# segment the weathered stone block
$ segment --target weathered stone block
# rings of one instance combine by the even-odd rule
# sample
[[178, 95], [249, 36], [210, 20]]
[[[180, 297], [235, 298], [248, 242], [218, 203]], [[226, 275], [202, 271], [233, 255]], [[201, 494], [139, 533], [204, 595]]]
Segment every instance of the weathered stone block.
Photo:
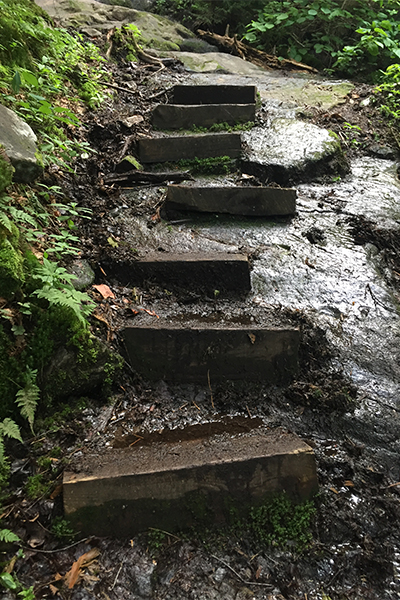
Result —
[[271, 187], [203, 187], [174, 185], [168, 187], [167, 201], [164, 207], [174, 209], [202, 212], [223, 213], [248, 216], [268, 216], [289, 215], [294, 213], [296, 209], [296, 198], [297, 194], [295, 189]]
[[206, 158], [222, 156], [228, 156], [232, 158], [236, 158], [240, 156], [241, 150], [241, 136], [237, 133], [223, 133], [219, 134], [206, 134], [182, 136], [173, 136], [157, 138], [142, 139], [138, 141], [139, 161], [145, 163], [154, 163], [172, 161], [178, 161], [182, 159]]
[[175, 85], [173, 91], [173, 104], [195, 105], [202, 104], [254, 104], [256, 101], [256, 86], [227, 85]]
[[153, 325], [143, 325], [127, 327], [122, 332], [126, 348], [132, 367], [148, 379], [181, 382], [193, 382], [207, 385], [208, 377], [213, 381], [235, 380], [263, 381], [275, 384], [283, 384], [289, 381], [298, 368], [298, 351], [300, 336], [299, 329], [265, 327], [246, 325], [204, 323], [200, 321], [191, 321], [185, 329], [179, 324], [158, 322]]
[[251, 290], [250, 271], [248, 259], [245, 255], [222, 253], [159, 253], [151, 253], [137, 261], [108, 263], [106, 260], [102, 263], [108, 273], [117, 278], [121, 284], [134, 286], [142, 284], [147, 281], [154, 281], [167, 287], [176, 287], [212, 293], [216, 290], [242, 292]]
[[137, 445], [121, 450], [112, 449], [102, 455], [86, 456], [83, 462], [72, 465], [74, 470], [64, 474], [63, 494], [65, 514], [84, 535], [106, 535], [125, 538], [151, 527], [172, 531], [185, 529], [196, 523], [205, 526], [222, 524], [229, 516], [229, 507], [234, 507], [241, 513], [251, 505], [261, 504], [267, 498], [285, 491], [294, 501], [308, 500], [318, 489], [315, 461], [311, 448], [296, 436], [280, 430], [270, 431], [261, 428], [234, 435], [228, 431], [224, 434], [184, 440], [184, 430], [181, 441], [160, 442], [149, 445]]
[[219, 123], [227, 123], [232, 125], [254, 121], [255, 117], [255, 104], [239, 105], [229, 104], [188, 106], [182, 105], [164, 104], [160, 104], [152, 111], [152, 123], [155, 128], [167, 130], [171, 129], [190, 129], [194, 126], [209, 127], [214, 124]]

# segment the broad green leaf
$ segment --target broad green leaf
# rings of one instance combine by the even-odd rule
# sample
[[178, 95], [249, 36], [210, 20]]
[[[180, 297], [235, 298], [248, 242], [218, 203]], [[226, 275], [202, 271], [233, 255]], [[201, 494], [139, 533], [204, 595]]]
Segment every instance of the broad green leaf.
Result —
[[17, 71], [15, 71], [14, 77], [13, 77], [11, 85], [12, 89], [15, 94], [18, 94], [21, 86], [21, 80], [20, 73]]
[[36, 77], [33, 73], [31, 73], [28, 71], [24, 71], [23, 73], [23, 77], [26, 83], [34, 87], [39, 87], [39, 83]]

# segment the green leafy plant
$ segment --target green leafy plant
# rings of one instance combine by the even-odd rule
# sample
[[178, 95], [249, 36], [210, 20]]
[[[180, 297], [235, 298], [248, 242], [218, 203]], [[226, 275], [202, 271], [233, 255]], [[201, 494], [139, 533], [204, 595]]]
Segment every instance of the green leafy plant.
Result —
[[385, 2], [381, 0], [372, 0], [368, 2], [350, 2], [346, 0], [324, 0], [320, 2], [304, 0], [273, 0], [265, 3], [263, 8], [247, 27], [246, 40], [269, 52], [285, 57], [338, 71], [348, 75], [373, 73], [378, 69], [385, 68], [400, 55], [400, 32], [397, 18], [400, 3], [396, 0]]
[[20, 410], [21, 416], [28, 420], [30, 427], [33, 433], [33, 427], [35, 412], [38, 402], [40, 394], [39, 388], [36, 384], [37, 370], [32, 370], [27, 365], [27, 374], [25, 386], [17, 392], [15, 401]]
[[311, 533], [310, 528], [311, 520], [316, 511], [313, 502], [308, 502], [294, 505], [286, 495], [283, 494], [257, 507], [250, 508], [250, 529], [255, 534], [259, 541], [269, 545], [274, 544], [280, 546], [284, 546], [291, 542], [295, 545], [298, 550], [304, 549], [311, 540]]
[[9, 543], [17, 543], [21, 542], [20, 538], [15, 533], [8, 529], [0, 529], [0, 542]]
[[8, 437], [9, 438], [22, 442], [21, 434], [18, 425], [12, 419], [6, 418], [0, 422], [0, 484], [3, 483], [8, 470], [8, 467], [4, 451], [4, 438]]
[[62, 517], [55, 517], [52, 523], [51, 530], [54, 535], [57, 539], [63, 540], [68, 539], [73, 539], [76, 534], [69, 521]]
[[69, 308], [79, 320], [84, 323], [87, 316], [89, 316], [93, 310], [94, 306], [90, 297], [85, 293], [76, 290], [70, 282], [75, 279], [75, 275], [69, 273], [65, 268], [61, 267], [56, 263], [44, 258], [42, 265], [38, 265], [34, 271], [34, 279], [42, 286], [31, 293], [38, 298], [46, 300], [51, 305], [56, 305]]
[[376, 99], [380, 105], [380, 109], [383, 114], [391, 120], [395, 121], [400, 118], [400, 64], [396, 63], [389, 66], [386, 71], [381, 73], [381, 77], [382, 83], [375, 89]]

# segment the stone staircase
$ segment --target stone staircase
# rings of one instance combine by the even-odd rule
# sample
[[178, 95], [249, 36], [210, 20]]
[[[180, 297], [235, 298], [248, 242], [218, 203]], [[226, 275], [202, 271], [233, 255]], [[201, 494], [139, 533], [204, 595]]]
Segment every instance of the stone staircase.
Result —
[[[64, 499], [65, 513], [83, 533], [111, 535], [126, 537], [149, 527], [159, 527], [169, 531], [190, 526], [197, 519], [194, 505], [206, 507], [208, 525], [223, 522], [227, 504], [240, 508], [251, 503], [260, 503], [266, 496], [284, 491], [297, 501], [307, 499], [318, 489], [315, 460], [310, 447], [294, 435], [281, 430], [271, 431], [256, 419], [247, 419], [246, 424], [238, 430], [230, 422], [215, 434], [210, 423], [194, 436], [183, 429], [172, 439], [165, 435], [150, 442], [142, 439], [132, 447], [109, 450], [99, 461], [98, 456], [84, 456], [64, 478]], [[300, 336], [299, 330], [292, 327], [263, 325], [226, 319], [197, 319], [192, 316], [186, 321], [172, 317], [125, 327], [122, 333], [131, 366], [147, 379], [204, 385], [229, 380], [262, 381], [277, 385], [287, 384], [297, 371]], [[206, 291], [225, 290], [244, 293], [250, 291], [250, 269], [247, 257], [240, 254], [154, 253], [130, 265], [119, 265], [116, 275], [122, 283], [133, 280], [137, 284], [150, 279], [164, 285], [178, 283], [182, 287]], [[184, 129], [194, 124], [204, 127], [221, 122], [236, 123], [254, 120], [256, 96], [255, 86], [180, 86], [174, 87], [172, 104], [157, 106], [153, 112], [153, 125], [160, 129]], [[283, 188], [208, 186], [195, 181], [194, 185], [169, 185], [165, 209], [218, 213], [259, 217], [294, 214], [296, 204], [296, 190]], [[158, 135], [140, 140], [138, 146], [139, 160], [146, 164], [167, 162], [190, 158], [208, 158], [222, 156], [241, 157], [241, 137], [239, 133], [211, 133], [192, 135]]]

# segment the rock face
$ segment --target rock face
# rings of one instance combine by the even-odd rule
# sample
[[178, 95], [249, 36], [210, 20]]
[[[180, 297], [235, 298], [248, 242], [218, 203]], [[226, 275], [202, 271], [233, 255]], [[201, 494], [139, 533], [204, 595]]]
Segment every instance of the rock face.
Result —
[[24, 183], [28, 183], [33, 181], [37, 177], [41, 170], [36, 158], [36, 136], [29, 125], [17, 116], [12, 110], [0, 105], [0, 143], [4, 148], [15, 170], [13, 179], [17, 182]]
[[348, 172], [349, 168], [341, 148], [340, 142], [334, 133], [311, 124], [294, 119], [279, 118], [273, 121], [269, 128], [254, 128], [248, 132], [244, 132], [242, 136], [247, 145], [243, 160], [243, 170], [259, 177], [273, 180], [282, 185], [315, 180], [324, 175], [341, 176]]
[[36, 0], [37, 4], [58, 20], [62, 26], [67, 27], [71, 26], [91, 36], [95, 37], [105, 31], [131, 23], [135, 24], [141, 32], [140, 42], [143, 46], [160, 50], [179, 50], [179, 44], [184, 40], [195, 37], [193, 33], [181, 25], [170, 20], [165, 17], [143, 11], [148, 10], [151, 4], [150, 0], [137, 0], [121, 1], [122, 6], [110, 1], [104, 4], [95, 0], [60, 0], [56, 2], [52, 0]]

